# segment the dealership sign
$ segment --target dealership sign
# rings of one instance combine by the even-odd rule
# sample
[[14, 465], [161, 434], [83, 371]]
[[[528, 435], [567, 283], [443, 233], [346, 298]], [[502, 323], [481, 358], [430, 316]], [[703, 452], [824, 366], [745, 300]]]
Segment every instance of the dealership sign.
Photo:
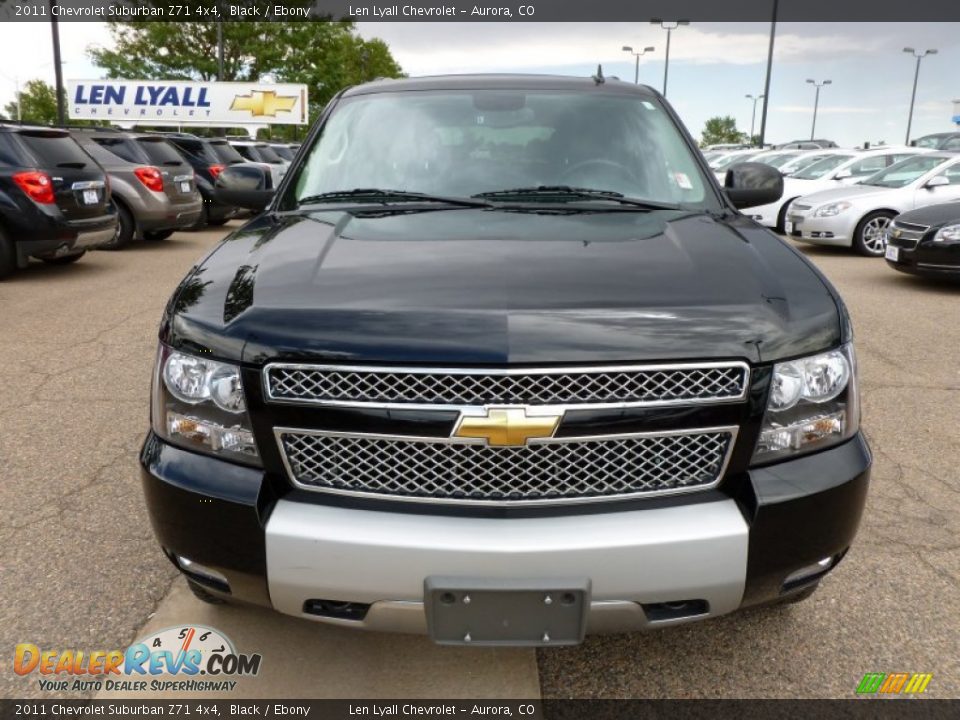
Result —
[[204, 82], [145, 80], [70, 80], [67, 89], [69, 117], [73, 119], [106, 120], [119, 124], [185, 125], [190, 124], [232, 126], [272, 124], [308, 124], [307, 86], [300, 84], [277, 84], [242, 82]]

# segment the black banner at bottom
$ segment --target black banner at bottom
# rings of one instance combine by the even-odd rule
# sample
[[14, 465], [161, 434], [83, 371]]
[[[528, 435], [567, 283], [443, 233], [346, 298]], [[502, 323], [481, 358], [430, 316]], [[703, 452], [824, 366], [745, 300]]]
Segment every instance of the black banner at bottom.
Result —
[[530, 718], [536, 720], [670, 720], [784, 720], [796, 718], [841, 718], [853, 720], [931, 720], [960, 717], [960, 700], [910, 699], [861, 699], [851, 700], [446, 700], [258, 700], [214, 701], [181, 699], [169, 701], [148, 700], [0, 700], [0, 718], [136, 718], [151, 717], [184, 718], [235, 718], [270, 717], [282, 719], [309, 718], [316, 720], [354, 720], [358, 718]]

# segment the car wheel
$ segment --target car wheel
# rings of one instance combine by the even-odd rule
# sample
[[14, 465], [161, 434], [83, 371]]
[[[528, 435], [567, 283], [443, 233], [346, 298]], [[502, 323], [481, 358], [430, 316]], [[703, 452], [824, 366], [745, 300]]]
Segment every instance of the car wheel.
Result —
[[74, 254], [57, 257], [41, 258], [42, 261], [48, 264], [55, 265], [67, 265], [75, 262], [85, 255], [86, 251], [84, 250]]
[[13, 244], [6, 236], [2, 230], [0, 230], [0, 279], [8, 276], [14, 272], [17, 268], [16, 257]]
[[216, 605], [226, 604], [226, 600], [209, 592], [206, 588], [192, 580], [187, 579], [188, 586], [195, 597], [207, 604]]
[[117, 229], [112, 239], [99, 247], [99, 249], [110, 250], [118, 250], [129, 244], [133, 238], [135, 231], [135, 223], [132, 215], [123, 204], [115, 203], [117, 209], [118, 221]]
[[171, 236], [174, 232], [174, 230], [164, 230], [160, 231], [144, 231], [144, 239], [152, 242], [165, 240]]
[[884, 255], [886, 244], [886, 232], [895, 214], [888, 211], [876, 211], [863, 218], [856, 228], [854, 235], [854, 249], [860, 254], [871, 257], [878, 257]]
[[207, 225], [211, 227], [219, 227], [225, 225], [228, 221], [228, 219], [223, 219], [211, 220], [207, 219]]

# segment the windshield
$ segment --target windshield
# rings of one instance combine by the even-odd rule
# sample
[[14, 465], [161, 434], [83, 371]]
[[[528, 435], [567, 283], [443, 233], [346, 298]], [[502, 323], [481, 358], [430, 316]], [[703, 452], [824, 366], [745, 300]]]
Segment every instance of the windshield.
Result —
[[807, 166], [793, 174], [793, 177], [801, 179], [818, 179], [823, 177], [844, 163], [852, 159], [855, 156], [847, 155], [833, 155], [824, 158]]
[[796, 153], [784, 153], [754, 159], [757, 161], [778, 169], [797, 157]]
[[925, 148], [937, 149], [947, 135], [930, 135], [919, 138], [913, 142], [916, 147]]
[[290, 148], [282, 146], [270, 146], [274, 153], [284, 160], [288, 161], [292, 161], [294, 157], [294, 152]]
[[210, 146], [220, 162], [227, 164], [234, 164], [244, 162], [244, 157], [237, 152], [234, 148], [225, 141], [211, 141]]
[[722, 169], [740, 162], [746, 162], [759, 153], [737, 153], [725, 156], [717, 160], [712, 161], [711, 166], [714, 170]]
[[270, 146], [264, 145], [257, 145], [255, 148], [259, 156], [260, 161], [272, 164], [283, 164], [283, 160]]
[[946, 161], [944, 157], [937, 156], [921, 155], [897, 163], [861, 181], [861, 184], [866, 185], [893, 188], [905, 187], [942, 164]]
[[508, 89], [471, 91], [459, 90], [383, 93], [353, 97], [341, 102], [333, 112], [299, 170], [286, 205], [327, 193], [365, 188], [465, 197], [506, 189], [561, 185], [622, 193], [629, 198], [697, 208], [717, 208], [717, 202], [688, 145], [664, 108], [652, 97], [591, 92], [541, 92]]

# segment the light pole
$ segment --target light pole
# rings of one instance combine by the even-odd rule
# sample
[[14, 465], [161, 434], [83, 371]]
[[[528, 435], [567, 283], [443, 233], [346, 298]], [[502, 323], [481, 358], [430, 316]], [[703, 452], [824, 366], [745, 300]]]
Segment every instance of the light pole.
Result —
[[664, 21], [659, 18], [655, 18], [650, 21], [652, 25], [658, 25], [667, 31], [667, 37], [665, 57], [664, 79], [663, 86], [663, 94], [666, 98], [667, 92], [668, 72], [669, 66], [670, 48], [672, 31], [676, 29], [680, 26], [685, 26], [690, 24], [688, 20], [668, 21]]
[[642, 51], [636, 52], [634, 51], [632, 46], [623, 46], [622, 50], [630, 53], [635, 56], [636, 60], [635, 71], [635, 84], [639, 84], [639, 71], [640, 57], [648, 52], [652, 52], [656, 49], [651, 46], [645, 47]]
[[753, 143], [755, 125], [756, 107], [758, 101], [765, 98], [765, 94], [760, 94], [756, 96], [750, 94], [746, 94], [745, 97], [752, 100], [753, 104], [751, 125], [750, 138], [750, 142]]
[[806, 83], [814, 85], [816, 89], [815, 100], [811, 133], [811, 140], [813, 140], [815, 136], [815, 131], [817, 114], [819, 102], [819, 98], [820, 90], [823, 86], [832, 84], [832, 81], [828, 79], [818, 82], [813, 79], [807, 79]]
[[937, 54], [938, 49], [929, 49], [925, 50], [921, 53], [916, 51], [912, 48], [907, 47], [903, 49], [903, 53], [908, 53], [912, 55], [916, 58], [916, 67], [911, 99], [905, 143], [909, 145], [914, 107], [921, 61], [925, 56]]

